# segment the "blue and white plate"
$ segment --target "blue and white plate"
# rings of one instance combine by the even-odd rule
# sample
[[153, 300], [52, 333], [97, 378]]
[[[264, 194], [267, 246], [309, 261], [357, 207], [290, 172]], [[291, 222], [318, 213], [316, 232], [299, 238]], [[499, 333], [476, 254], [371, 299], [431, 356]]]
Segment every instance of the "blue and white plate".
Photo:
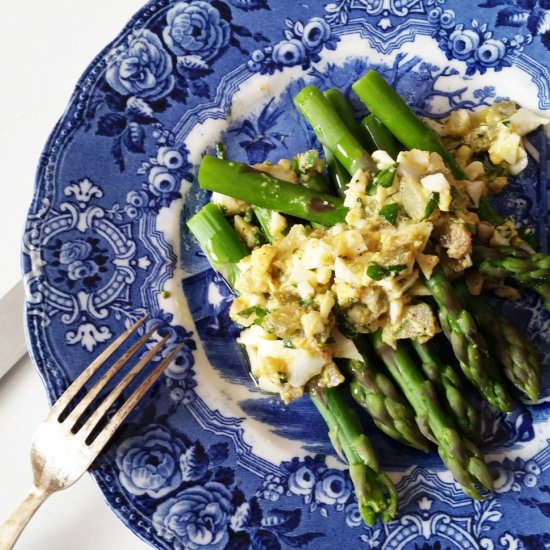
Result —
[[[475, 108], [508, 97], [534, 110], [550, 112], [550, 4], [545, 0], [343, 0], [307, 2], [288, 0], [159, 0], [148, 3], [93, 62], [78, 83], [67, 110], [53, 131], [42, 158], [24, 240], [24, 267], [27, 290], [27, 319], [32, 355], [53, 401], [83, 367], [145, 310], [171, 334], [170, 345], [188, 344], [92, 469], [109, 504], [132, 531], [156, 548], [194, 549], [363, 548], [413, 549], [550, 548], [550, 375], [546, 372], [543, 398], [538, 405], [523, 405], [509, 416], [485, 411], [484, 451], [495, 477], [495, 493], [481, 502], [465, 497], [434, 453], [426, 456], [386, 439], [364, 420], [384, 465], [398, 486], [401, 512], [395, 521], [368, 528], [361, 521], [345, 467], [332, 452], [322, 421], [306, 397], [288, 406], [256, 390], [234, 339], [237, 330], [226, 315], [232, 298], [187, 231], [185, 222], [207, 199], [194, 180], [201, 157], [223, 139], [231, 159], [253, 162], [279, 159], [317, 145], [310, 130], [292, 106], [292, 97], [305, 84], [339, 88], [349, 95], [350, 85], [370, 67], [379, 70], [419, 114], [443, 115], [458, 107]], [[513, 213], [522, 223], [537, 225], [538, 237], [547, 246], [549, 140], [541, 130], [530, 137], [528, 170], [500, 197], [500, 210]], [[531, 294], [510, 312], [538, 346], [546, 371], [549, 363], [550, 317]]]

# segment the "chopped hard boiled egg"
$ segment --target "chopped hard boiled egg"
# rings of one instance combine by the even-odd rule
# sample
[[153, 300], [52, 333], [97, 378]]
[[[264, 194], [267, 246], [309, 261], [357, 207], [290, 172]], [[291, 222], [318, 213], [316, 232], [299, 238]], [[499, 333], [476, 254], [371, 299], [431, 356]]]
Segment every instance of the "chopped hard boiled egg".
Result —
[[[437, 266], [447, 273], [461, 274], [471, 265], [474, 240], [487, 245], [508, 245], [518, 238], [517, 227], [509, 220], [496, 228], [480, 219], [470, 208], [478, 206], [482, 198], [506, 185], [506, 175], [523, 169], [528, 159], [521, 137], [547, 120], [506, 101], [483, 111], [473, 113], [459, 108], [446, 119], [430, 125], [452, 142], [455, 159], [464, 172], [466, 179], [456, 180], [438, 153], [416, 149], [400, 152], [396, 161], [383, 151], [375, 151], [372, 156], [378, 172], [375, 176], [360, 169], [353, 175], [345, 193], [344, 204], [349, 210], [344, 222], [328, 228], [313, 228], [287, 222], [285, 217], [275, 212], [269, 226], [273, 242], [262, 246], [254, 242], [249, 216], [240, 216], [249, 210], [249, 205], [220, 196], [213, 197], [234, 219], [234, 225], [253, 251], [239, 263], [235, 288], [239, 294], [231, 306], [230, 317], [244, 327], [238, 341], [247, 348], [252, 371], [261, 389], [280, 394], [285, 403], [300, 397], [311, 382], [324, 387], [340, 384], [344, 379], [333, 358], [362, 359], [355, 344], [338, 330], [337, 325], [347, 333], [368, 333], [381, 329], [384, 342], [394, 346], [399, 339], [413, 339], [424, 343], [440, 330], [431, 305], [424, 301], [428, 291], [423, 278], [430, 278]], [[286, 160], [276, 164], [264, 163], [255, 167], [294, 183], [302, 183], [324, 169], [315, 150], [298, 157], [297, 168]]]

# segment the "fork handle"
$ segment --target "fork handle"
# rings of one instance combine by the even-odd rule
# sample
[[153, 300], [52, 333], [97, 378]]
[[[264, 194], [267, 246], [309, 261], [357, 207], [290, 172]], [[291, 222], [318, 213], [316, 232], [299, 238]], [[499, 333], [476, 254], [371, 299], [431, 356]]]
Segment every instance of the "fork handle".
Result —
[[11, 550], [14, 546], [24, 528], [42, 503], [50, 496], [51, 492], [37, 487], [33, 485], [25, 498], [19, 505], [0, 525], [0, 550]]

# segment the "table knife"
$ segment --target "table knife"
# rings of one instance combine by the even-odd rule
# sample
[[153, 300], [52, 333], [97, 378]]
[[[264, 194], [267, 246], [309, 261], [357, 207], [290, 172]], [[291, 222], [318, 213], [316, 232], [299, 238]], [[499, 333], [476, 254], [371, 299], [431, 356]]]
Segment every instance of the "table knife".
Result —
[[23, 281], [21, 280], [6, 294], [0, 300], [0, 378], [27, 353], [23, 319], [24, 315], [24, 290]]

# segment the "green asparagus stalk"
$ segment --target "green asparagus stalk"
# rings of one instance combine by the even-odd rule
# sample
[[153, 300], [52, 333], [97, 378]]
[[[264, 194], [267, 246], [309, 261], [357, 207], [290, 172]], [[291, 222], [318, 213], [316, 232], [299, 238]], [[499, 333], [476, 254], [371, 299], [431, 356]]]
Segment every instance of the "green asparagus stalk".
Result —
[[493, 481], [479, 450], [474, 443], [464, 437], [460, 436], [453, 422], [444, 410], [438, 400], [435, 389], [431, 382], [424, 378], [406, 351], [402, 342], [398, 341], [395, 349], [383, 342], [381, 332], [379, 331], [370, 336], [376, 351], [386, 365], [392, 376], [400, 387], [419, 418], [424, 419], [425, 425], [438, 445], [438, 451], [443, 461], [466, 493], [473, 498], [481, 498], [477, 486], [492, 489]]
[[271, 231], [272, 210], [264, 208], [257, 206], [252, 206], [253, 210], [259, 223], [262, 230], [269, 241], [273, 241], [274, 237]]
[[324, 90], [323, 94], [326, 99], [345, 125], [359, 143], [362, 144], [363, 140], [361, 133], [351, 106], [341, 91], [335, 88]]
[[523, 336], [520, 331], [505, 318], [495, 312], [489, 305], [482, 296], [475, 296], [471, 295], [465, 283], [461, 282], [454, 285], [460, 296], [474, 317], [480, 329], [485, 335], [491, 351], [499, 360], [503, 367], [505, 376], [523, 393], [532, 401], [536, 402], [540, 393], [541, 384], [540, 371], [536, 354], [532, 346]]
[[[503, 224], [505, 220], [498, 214], [490, 202], [485, 198], [481, 198], [477, 212], [478, 215], [481, 219], [490, 223], [496, 227]], [[537, 242], [532, 230], [529, 228], [520, 227], [518, 230], [519, 237], [523, 240], [519, 244], [518, 249], [528, 251], [537, 249], [541, 246]], [[547, 310], [550, 311], [550, 283], [544, 282], [539, 282], [533, 283], [525, 281], [520, 283], [527, 288], [529, 288], [539, 294], [543, 300]]]
[[521, 284], [529, 286], [550, 283], [550, 256], [543, 253], [536, 253], [532, 254], [514, 247], [496, 247], [474, 246], [473, 258], [480, 272], [493, 276], [503, 278], [508, 277]]
[[316, 86], [308, 86], [300, 91], [294, 99], [294, 103], [303, 116], [308, 120], [321, 144], [331, 150], [340, 163], [344, 166], [350, 175], [354, 175], [357, 170], [361, 169], [374, 173], [376, 169], [374, 164], [368, 153], [331, 106], [329, 102]]
[[435, 388], [439, 391], [439, 396], [444, 395], [447, 411], [463, 434], [473, 441], [479, 441], [479, 417], [475, 408], [467, 398], [462, 382], [453, 367], [442, 361], [430, 341], [422, 344], [412, 339], [412, 344], [421, 362], [422, 369], [427, 379], [431, 381]]
[[[361, 138], [360, 130], [355, 120], [353, 112], [348, 102], [339, 90], [333, 88], [325, 91], [323, 94], [331, 106], [351, 133], [360, 144], [365, 143]], [[350, 174], [335, 156], [333, 152], [324, 145], [323, 150], [326, 161], [336, 193], [343, 198], [350, 180]]]
[[190, 230], [196, 238], [213, 268], [217, 271], [233, 286], [238, 273], [237, 264], [242, 258], [249, 254], [247, 247], [229, 223], [218, 206], [212, 203], [208, 203], [194, 216], [186, 222]]
[[373, 144], [373, 151], [378, 150], [385, 151], [391, 158], [396, 159], [399, 153], [399, 147], [394, 137], [378, 119], [373, 114], [369, 114], [362, 119], [360, 123], [360, 129], [365, 137]]
[[351, 393], [356, 402], [368, 412], [377, 427], [387, 435], [392, 438], [422, 451], [427, 452], [429, 448], [426, 440], [419, 430], [415, 420], [415, 413], [388, 377], [376, 369], [368, 357], [363, 356], [363, 360], [346, 360], [345, 369], [349, 382]]
[[323, 147], [325, 158], [334, 188], [339, 197], [344, 198], [346, 189], [347, 189], [350, 180], [350, 176], [347, 171], [329, 149], [325, 147]]
[[392, 520], [397, 511], [397, 493], [393, 484], [386, 474], [380, 472], [378, 460], [369, 440], [363, 433], [360, 423], [354, 411], [345, 403], [341, 387], [322, 389], [315, 387], [309, 390], [309, 394], [313, 402], [323, 417], [329, 429], [329, 436], [335, 447], [341, 449], [349, 465], [350, 476], [355, 489], [360, 512], [363, 519], [367, 524], [372, 526], [380, 516], [383, 521]]
[[452, 286], [440, 269], [435, 269], [430, 279], [426, 280], [427, 285], [439, 308], [439, 318], [441, 326], [452, 346], [464, 374], [476, 387], [487, 401], [501, 411], [506, 412], [512, 410], [513, 404], [496, 365], [489, 355], [485, 341], [479, 332], [476, 324], [472, 316], [465, 308], [456, 295]]
[[[361, 144], [369, 151], [374, 151], [374, 143], [370, 140], [370, 136], [365, 134], [357, 123], [351, 106], [344, 96], [339, 90], [333, 88], [322, 92], [336, 113], [348, 129]], [[324, 147], [325, 158], [336, 190], [338, 195], [343, 198], [350, 180], [350, 175], [334, 155], [328, 148]]]
[[[262, 229], [271, 241], [273, 236], [272, 236], [270, 227], [271, 215], [271, 211], [257, 206], [253, 206], [252, 208], [257, 219]], [[225, 143], [221, 142], [216, 142], [215, 149], [216, 153], [216, 157], [221, 160], [227, 160], [227, 152]]]
[[453, 157], [446, 149], [437, 133], [422, 122], [414, 113], [406, 103], [392, 88], [378, 72], [371, 70], [352, 86], [359, 98], [378, 119], [392, 132], [395, 137], [409, 149], [415, 148], [435, 152], [439, 154], [457, 179], [466, 179], [464, 173]]
[[259, 170], [255, 169], [244, 163], [224, 161], [211, 156], [205, 156], [200, 166], [198, 176], [199, 185], [203, 188], [246, 201], [255, 206], [278, 211], [288, 215], [329, 226], [344, 221], [348, 210], [340, 198], [308, 189], [304, 186], [290, 183], [279, 179]]

